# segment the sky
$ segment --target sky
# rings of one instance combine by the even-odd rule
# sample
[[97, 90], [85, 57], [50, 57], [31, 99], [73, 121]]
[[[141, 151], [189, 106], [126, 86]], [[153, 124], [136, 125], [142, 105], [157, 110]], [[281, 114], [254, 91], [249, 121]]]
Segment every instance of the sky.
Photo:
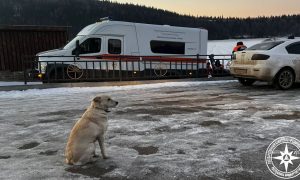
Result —
[[300, 0], [112, 0], [121, 3], [130, 3], [149, 6], [172, 11], [180, 14], [184, 14], [198, 16], [213, 16], [236, 17], [252, 17], [277, 15], [290, 14], [300, 14]]

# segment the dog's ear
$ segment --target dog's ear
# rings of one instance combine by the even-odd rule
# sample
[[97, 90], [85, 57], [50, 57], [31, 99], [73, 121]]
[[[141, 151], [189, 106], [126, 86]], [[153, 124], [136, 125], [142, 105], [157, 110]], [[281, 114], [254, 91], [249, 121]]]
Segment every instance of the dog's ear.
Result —
[[96, 102], [101, 102], [101, 98], [102, 97], [98, 96], [94, 98], [93, 101]]

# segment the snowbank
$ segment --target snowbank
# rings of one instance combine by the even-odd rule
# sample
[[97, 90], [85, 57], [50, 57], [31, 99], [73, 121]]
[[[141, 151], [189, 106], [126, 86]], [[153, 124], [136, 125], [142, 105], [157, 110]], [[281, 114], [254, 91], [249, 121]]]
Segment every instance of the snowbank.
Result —
[[39, 89], [32, 89], [24, 91], [13, 91], [3, 92], [0, 94], [0, 98], [4, 98], [8, 97], [13, 98], [18, 98], [26, 96], [26, 97], [31, 96], [41, 96], [50, 95], [75, 94], [90, 93], [94, 92], [101, 93], [106, 93], [114, 91], [124, 91], [133, 90], [150, 89], [154, 89], [166, 87], [189, 87], [201, 85], [205, 85], [232, 82], [236, 80], [225, 80], [223, 81], [206, 81], [174, 82], [159, 83], [153, 84], [133, 85], [119, 86], [115, 86], [93, 87], [81, 87], [65, 88], [61, 88]]

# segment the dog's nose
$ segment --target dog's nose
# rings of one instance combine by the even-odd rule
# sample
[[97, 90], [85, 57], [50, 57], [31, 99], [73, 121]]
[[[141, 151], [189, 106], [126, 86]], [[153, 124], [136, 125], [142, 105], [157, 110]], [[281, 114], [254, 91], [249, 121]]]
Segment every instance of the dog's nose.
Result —
[[116, 102], [116, 105], [118, 105], [118, 102]]

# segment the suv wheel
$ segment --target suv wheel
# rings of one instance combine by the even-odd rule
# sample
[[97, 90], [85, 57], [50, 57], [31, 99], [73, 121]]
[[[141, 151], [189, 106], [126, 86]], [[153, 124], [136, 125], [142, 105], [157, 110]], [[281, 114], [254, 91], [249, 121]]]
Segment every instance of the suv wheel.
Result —
[[242, 78], [238, 78], [239, 83], [240, 83], [245, 86], [250, 86], [257, 80], [252, 79]]

